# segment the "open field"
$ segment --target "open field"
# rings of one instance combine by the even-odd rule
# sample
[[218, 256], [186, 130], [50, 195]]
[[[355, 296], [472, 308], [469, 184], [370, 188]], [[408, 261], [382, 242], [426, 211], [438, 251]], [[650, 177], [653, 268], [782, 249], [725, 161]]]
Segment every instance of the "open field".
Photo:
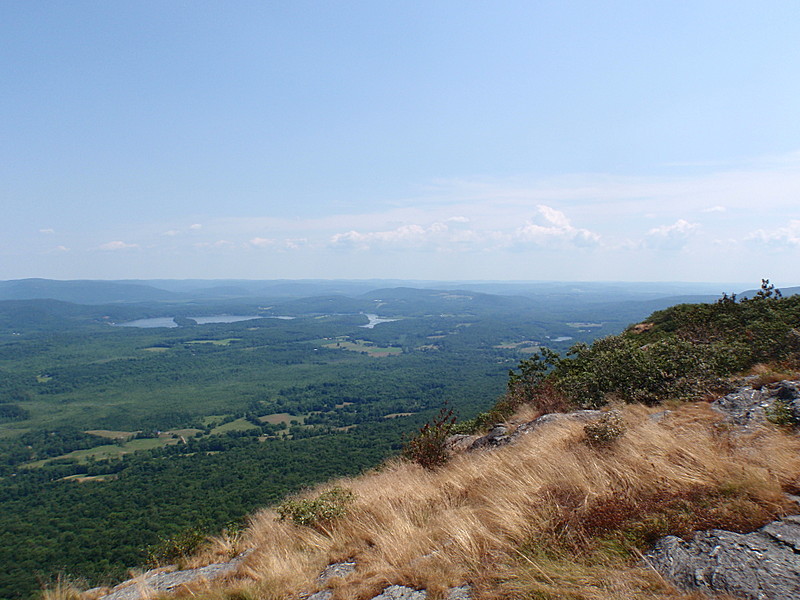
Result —
[[120, 439], [125, 440], [129, 439], [134, 436], [136, 432], [124, 431], [103, 430], [97, 429], [99, 430], [87, 430], [86, 433], [100, 437], [114, 440], [118, 440]]
[[281, 423], [285, 423], [288, 425], [293, 419], [303, 425], [306, 417], [305, 415], [296, 416], [288, 413], [273, 413], [275, 414], [266, 415], [258, 418], [262, 422], [277, 425]]
[[149, 450], [179, 443], [181, 438], [166, 433], [154, 438], [146, 438], [134, 439], [121, 444], [112, 444], [97, 446], [88, 449], [76, 450], [62, 455], [25, 464], [25, 468], [39, 468], [45, 465], [57, 461], [70, 460], [82, 465], [88, 461], [94, 461], [118, 458], [124, 455], [143, 450]]
[[363, 353], [373, 357], [384, 357], [402, 354], [402, 348], [391, 346], [377, 346], [371, 342], [363, 340], [343, 340], [329, 343], [322, 345], [326, 348], [347, 350], [349, 351]]
[[242, 431], [256, 428], [256, 426], [243, 418], [240, 418], [233, 421], [215, 427], [211, 432], [213, 434], [220, 434], [235, 431]]

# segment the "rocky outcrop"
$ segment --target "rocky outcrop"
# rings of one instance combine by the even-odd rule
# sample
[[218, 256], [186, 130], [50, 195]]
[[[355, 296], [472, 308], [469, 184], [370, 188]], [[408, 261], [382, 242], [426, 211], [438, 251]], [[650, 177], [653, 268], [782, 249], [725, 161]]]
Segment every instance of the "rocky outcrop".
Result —
[[[405, 586], [399, 585], [393, 585], [386, 588], [378, 595], [370, 600], [426, 600], [428, 594], [426, 590], [419, 590]], [[470, 586], [465, 585], [448, 589], [444, 600], [471, 600], [472, 596]], [[332, 594], [332, 590], [324, 590], [309, 597], [307, 600], [330, 600]]]
[[774, 404], [779, 401], [785, 405], [796, 422], [800, 422], [800, 381], [782, 381], [778, 383], [758, 389], [748, 386], [743, 387], [713, 402], [712, 407], [723, 413], [731, 424], [746, 430], [765, 424], [770, 413], [774, 411]]
[[588, 422], [599, 418], [603, 415], [603, 411], [593, 410], [580, 410], [568, 413], [554, 413], [546, 414], [534, 420], [519, 426], [509, 437], [509, 442], [512, 443], [521, 437], [530, 433], [544, 426], [556, 423], [562, 423], [571, 421]]
[[213, 564], [204, 567], [182, 570], [169, 570], [169, 567], [150, 571], [140, 576], [119, 584], [106, 594], [95, 595], [101, 591], [97, 589], [88, 591], [84, 595], [88, 597], [95, 597], [99, 600], [143, 600], [160, 594], [176, 592], [190, 584], [205, 581], [211, 581], [234, 573], [246, 556], [242, 555], [228, 562]]
[[534, 420], [521, 424], [514, 428], [504, 424], [496, 424], [486, 435], [480, 436], [458, 435], [452, 436], [449, 440], [450, 448], [456, 451], [471, 451], [492, 449], [514, 443], [520, 438], [542, 427], [555, 423], [561, 423], [571, 421], [587, 422], [598, 418], [604, 413], [596, 410], [580, 410], [568, 413], [552, 413], [543, 415]]
[[[427, 590], [420, 590], [400, 585], [391, 585], [370, 600], [427, 600]], [[341, 562], [331, 564], [322, 571], [318, 578], [319, 583], [324, 583], [335, 577], [345, 578], [356, 570], [356, 562]], [[471, 586], [465, 585], [457, 587], [449, 588], [444, 600], [472, 600]], [[332, 589], [324, 589], [309, 596], [306, 600], [330, 600], [333, 595]]]
[[740, 534], [727, 531], [715, 530], [700, 532], [689, 542], [673, 536], [662, 538], [647, 556], [648, 562], [663, 576], [679, 587], [688, 590], [723, 592], [749, 600], [783, 600], [800, 597], [800, 516], [789, 516], [748, 534]]
[[[720, 530], [698, 531], [690, 542], [671, 536], [660, 539], [646, 558], [652, 567], [668, 580], [683, 589], [725, 593], [748, 600], [782, 600], [800, 597], [800, 515], [792, 515], [770, 523], [755, 532], [743, 534]], [[800, 381], [782, 381], [776, 384], [756, 389], [748, 385], [713, 402], [712, 407], [725, 415], [727, 422], [740, 432], [747, 432], [767, 424], [769, 416], [776, 414], [776, 403], [780, 402], [794, 421], [800, 423]], [[800, 503], [800, 497], [790, 496], [795, 502]]]

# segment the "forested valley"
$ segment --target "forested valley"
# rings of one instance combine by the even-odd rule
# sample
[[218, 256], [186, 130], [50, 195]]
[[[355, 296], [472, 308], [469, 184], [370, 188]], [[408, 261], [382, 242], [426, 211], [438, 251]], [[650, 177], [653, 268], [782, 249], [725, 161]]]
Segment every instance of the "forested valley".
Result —
[[82, 296], [80, 285], [69, 286], [70, 300], [45, 290], [31, 298], [9, 298], [0, 285], [0, 565], [0, 598], [28, 598], [52, 577], [64, 574], [94, 585], [122, 578], [129, 568], [144, 564], [170, 540], [239, 527], [250, 511], [279, 501], [286, 494], [338, 475], [354, 474], [376, 466], [444, 405], [465, 420], [490, 407], [505, 389], [509, 370], [542, 347], [563, 353], [570, 345], [621, 331], [629, 323], [676, 302], [676, 298], [596, 288], [588, 298], [570, 292], [509, 294], [402, 287], [364, 291], [361, 283], [345, 293], [324, 289], [317, 295], [248, 293], [236, 298], [160, 290], [159, 298], [120, 302], [115, 286], [94, 286]]

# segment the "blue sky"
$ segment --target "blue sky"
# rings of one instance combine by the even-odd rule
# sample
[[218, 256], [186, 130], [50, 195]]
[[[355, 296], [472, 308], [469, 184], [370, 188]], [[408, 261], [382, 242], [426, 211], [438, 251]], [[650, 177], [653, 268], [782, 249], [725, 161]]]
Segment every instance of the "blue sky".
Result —
[[800, 283], [800, 5], [796, 1], [642, 2], [424, 1], [208, 2], [42, 1], [0, 2], [0, 280], [26, 277], [77, 278], [358, 278], [699, 281], [753, 282], [767, 276], [782, 286]]

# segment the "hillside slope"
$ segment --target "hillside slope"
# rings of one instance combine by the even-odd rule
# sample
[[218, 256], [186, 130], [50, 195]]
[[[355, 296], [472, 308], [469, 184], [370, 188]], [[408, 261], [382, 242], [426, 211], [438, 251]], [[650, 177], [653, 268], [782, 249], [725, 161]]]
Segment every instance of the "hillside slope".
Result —
[[[756, 387], [797, 370], [800, 297], [781, 298], [766, 286], [756, 298], [740, 302], [725, 297], [715, 305], [682, 305], [657, 314], [623, 334], [578, 347], [565, 358], [545, 352], [523, 362], [509, 380], [509, 393], [493, 410], [459, 429], [463, 431], [504, 418], [506, 423], [492, 432], [503, 438], [516, 429], [527, 434], [502, 447], [452, 454], [441, 467], [424, 460], [426, 453], [472, 438], [448, 438], [457, 428], [444, 416], [422, 431], [410, 460], [395, 459], [360, 477], [336, 480], [252, 517], [247, 530], [214, 538], [178, 564], [188, 568], [242, 557], [233, 572], [207, 585], [196, 582], [178, 592], [208, 598], [300, 598], [327, 589], [320, 598], [361, 600], [373, 597], [395, 583], [440, 597], [454, 587], [468, 585], [469, 594], [476, 598], [687, 599], [699, 596], [678, 591], [647, 566], [642, 557], [656, 539], [668, 534], [689, 537], [696, 531], [713, 528], [747, 532], [797, 508], [786, 494], [800, 491], [800, 441], [792, 428], [797, 422], [796, 407], [774, 403], [768, 415], [774, 422], [743, 430], [730, 425], [707, 401], [732, 387], [745, 369], [752, 369], [747, 381]], [[547, 426], [526, 425], [555, 406], [564, 410], [608, 405], [604, 412], [581, 413], [591, 419], [549, 418]], [[352, 564], [337, 576], [322, 582], [318, 575], [329, 565], [344, 561]], [[64, 587], [49, 595], [65, 595]], [[101, 597], [100, 589], [86, 596]]]

